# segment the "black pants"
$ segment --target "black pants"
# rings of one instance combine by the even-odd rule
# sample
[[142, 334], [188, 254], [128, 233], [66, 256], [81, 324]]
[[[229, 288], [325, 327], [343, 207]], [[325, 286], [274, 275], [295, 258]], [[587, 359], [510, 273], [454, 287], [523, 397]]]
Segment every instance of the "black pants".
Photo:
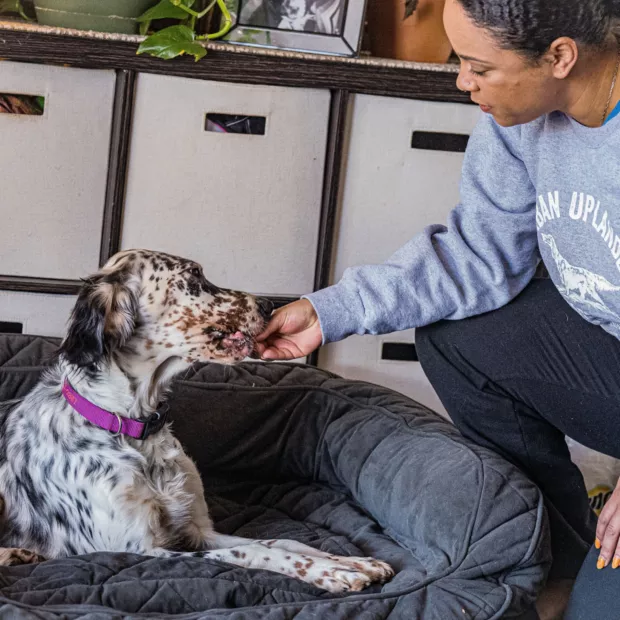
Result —
[[582, 567], [571, 595], [569, 604], [563, 620], [620, 620], [620, 606], [618, 602], [618, 592], [620, 592], [620, 569], [615, 570], [607, 568], [603, 570], [597, 570], [596, 566], [599, 553], [593, 546]]
[[582, 474], [571, 461], [564, 435], [600, 452], [620, 458], [620, 342], [601, 328], [588, 323], [569, 307], [549, 280], [534, 280], [518, 298], [500, 310], [461, 321], [444, 321], [416, 331], [416, 342], [422, 366], [455, 424], [466, 437], [501, 454], [519, 467], [537, 484], [544, 494], [549, 515], [554, 562], [550, 577], [574, 579], [594, 539], [597, 518], [590, 509]]

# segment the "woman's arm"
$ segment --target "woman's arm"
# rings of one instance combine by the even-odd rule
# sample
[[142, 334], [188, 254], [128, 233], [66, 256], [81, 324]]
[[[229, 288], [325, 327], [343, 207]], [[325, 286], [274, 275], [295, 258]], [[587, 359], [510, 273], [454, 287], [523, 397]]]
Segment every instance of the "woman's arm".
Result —
[[356, 267], [347, 270], [338, 284], [306, 296], [317, 311], [325, 343], [340, 340], [352, 334], [387, 333], [425, 325], [443, 319], [459, 319], [489, 311], [505, 305], [530, 282], [539, 260], [535, 218], [535, 191], [520, 153], [521, 128], [502, 129], [486, 114], [478, 124], [470, 140], [463, 168], [460, 203], [450, 214], [447, 226], [437, 225], [428, 227], [399, 250], [383, 264]]

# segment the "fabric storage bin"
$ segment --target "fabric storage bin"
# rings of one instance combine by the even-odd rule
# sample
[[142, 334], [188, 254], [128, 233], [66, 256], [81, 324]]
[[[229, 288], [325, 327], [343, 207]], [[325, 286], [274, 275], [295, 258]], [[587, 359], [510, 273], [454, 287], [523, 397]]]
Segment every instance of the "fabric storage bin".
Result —
[[76, 300], [75, 296], [6, 291], [0, 290], [0, 331], [55, 337], [60, 337], [64, 336], [67, 323]]
[[109, 153], [115, 78], [114, 71], [88, 70], [0, 61], [0, 93], [6, 94], [39, 96], [44, 98], [44, 114], [0, 114], [0, 131], [3, 147], [0, 151], [0, 200], [0, 275], [69, 279], [82, 277], [98, 268]]
[[[174, 77], [141, 74], [138, 78], [122, 238], [123, 249], [145, 247], [191, 258], [203, 264], [206, 277], [221, 286], [266, 294], [299, 295], [313, 287], [330, 103], [329, 91], [229, 84]], [[253, 117], [255, 134], [224, 133], [218, 123], [207, 121], [212, 117]]]
[[[458, 203], [460, 178], [464, 148], [480, 114], [478, 107], [464, 104], [438, 103], [361, 95], [354, 95], [352, 105], [351, 120], [342, 199], [333, 263], [333, 282], [337, 282], [347, 267], [382, 262], [427, 225], [445, 222], [449, 211]], [[414, 330], [379, 336], [354, 336], [338, 343], [329, 344], [321, 350], [319, 366], [348, 378], [370, 381], [400, 391], [437, 410], [443, 410], [419, 363], [415, 361]]]

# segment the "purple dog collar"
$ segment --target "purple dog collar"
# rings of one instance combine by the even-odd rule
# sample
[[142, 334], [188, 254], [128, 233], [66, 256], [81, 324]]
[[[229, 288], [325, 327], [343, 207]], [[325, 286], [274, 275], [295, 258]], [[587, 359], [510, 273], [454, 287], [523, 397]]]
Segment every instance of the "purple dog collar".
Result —
[[100, 408], [78, 394], [66, 379], [62, 388], [63, 396], [76, 412], [93, 424], [111, 433], [115, 436], [122, 434], [137, 439], [143, 440], [161, 430], [166, 422], [167, 412], [163, 413], [155, 412], [147, 419], [135, 419], [127, 418]]

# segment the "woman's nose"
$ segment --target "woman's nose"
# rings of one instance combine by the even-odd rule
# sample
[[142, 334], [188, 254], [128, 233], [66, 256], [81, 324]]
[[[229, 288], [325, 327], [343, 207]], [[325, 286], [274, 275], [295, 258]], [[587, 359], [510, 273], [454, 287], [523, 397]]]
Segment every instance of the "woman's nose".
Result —
[[469, 78], [464, 75], [463, 70], [461, 70], [458, 75], [456, 82], [457, 88], [463, 92], [471, 92], [476, 90], [476, 84]]

